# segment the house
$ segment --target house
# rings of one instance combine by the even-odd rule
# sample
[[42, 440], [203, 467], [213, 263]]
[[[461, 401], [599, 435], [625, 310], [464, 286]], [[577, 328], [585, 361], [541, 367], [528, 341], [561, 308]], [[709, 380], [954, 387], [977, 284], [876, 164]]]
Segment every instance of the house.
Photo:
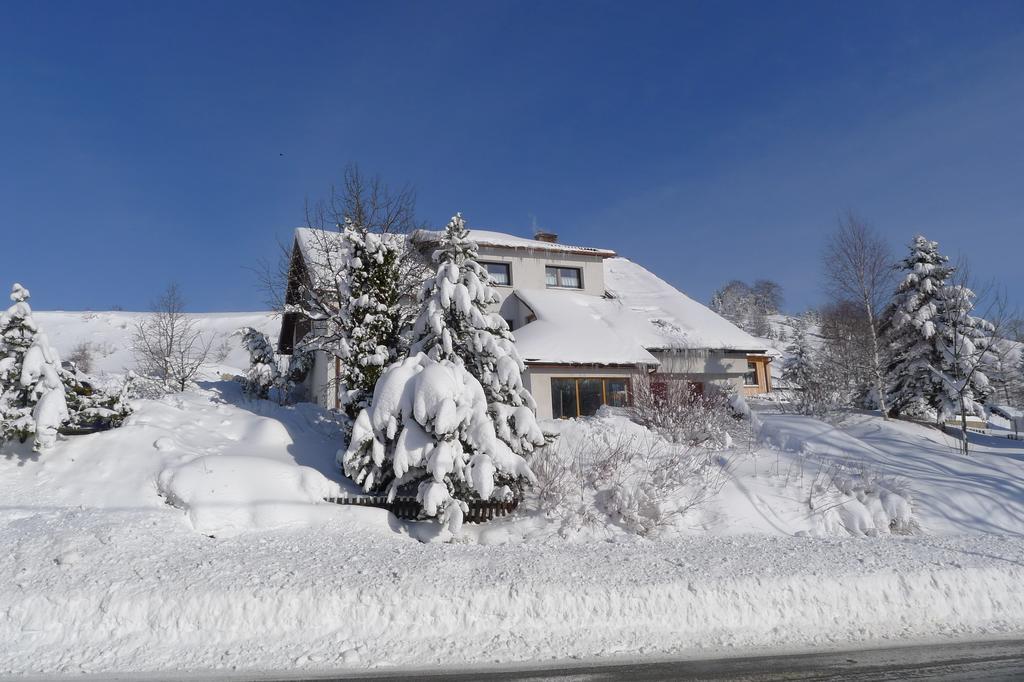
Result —
[[[532, 239], [497, 232], [470, 230], [470, 236], [479, 246], [479, 260], [493, 278], [499, 299], [493, 308], [508, 324], [516, 338], [516, 346], [527, 367], [523, 380], [536, 400], [540, 418], [586, 416], [594, 413], [601, 405], [622, 406], [630, 403], [634, 381], [647, 376], [653, 385], [673, 379], [687, 380], [698, 393], [708, 384], [730, 384], [747, 396], [771, 390], [768, 348], [761, 342], [639, 265], [609, 250], [558, 243], [556, 234], [541, 233]], [[298, 229], [292, 256], [292, 282], [313, 276], [320, 251], [312, 246], [325, 241], [315, 230]], [[318, 353], [309, 385], [310, 395], [324, 406], [337, 407], [330, 384], [337, 371], [336, 361]], [[284, 317], [278, 351], [289, 354], [295, 342], [316, 325], [293, 314]], [[442, 232], [420, 230], [408, 236], [408, 244], [425, 258], [436, 248]], [[298, 296], [298, 288], [289, 287], [289, 296]]]

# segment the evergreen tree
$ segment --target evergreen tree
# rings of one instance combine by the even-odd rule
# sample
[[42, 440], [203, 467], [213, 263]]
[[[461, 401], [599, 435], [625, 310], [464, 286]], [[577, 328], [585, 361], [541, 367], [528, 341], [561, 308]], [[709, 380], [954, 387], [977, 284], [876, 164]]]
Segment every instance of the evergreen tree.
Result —
[[34, 343], [38, 330], [33, 320], [28, 302], [30, 293], [16, 282], [9, 297], [13, 303], [0, 317], [0, 421], [0, 442], [16, 438], [23, 443], [34, 431], [34, 421], [31, 416], [33, 402], [29, 388], [21, 385], [21, 375], [25, 356]]
[[[435, 368], [440, 365], [459, 376], [466, 374], [480, 387], [489, 430], [495, 434], [507, 455], [497, 456], [492, 444], [481, 450], [481, 443], [464, 430], [448, 433], [447, 440], [458, 439], [460, 452], [477, 462], [506, 460], [513, 455], [519, 458], [546, 442], [535, 417], [535, 402], [521, 381], [525, 366], [515, 349], [513, 336], [501, 316], [487, 310], [499, 300], [487, 272], [477, 261], [477, 246], [470, 239], [461, 215], [456, 215], [448, 224], [433, 258], [437, 270], [424, 281], [419, 297], [420, 312], [414, 325], [410, 359], [423, 355], [420, 366], [435, 367], [430, 373], [440, 376], [444, 372]], [[412, 482], [401, 461], [393, 466], [392, 451], [402, 451], [405, 441], [397, 442], [394, 431], [369, 438], [368, 426], [357, 424], [348, 449], [340, 455], [346, 474], [368, 491], [390, 489]], [[491, 483], [518, 495], [522, 481], [518, 468], [487, 465], [476, 472], [488, 471], [493, 478]], [[487, 487], [464, 488], [459, 475], [447, 482], [453, 496], [464, 499]], [[381, 401], [382, 389], [379, 381], [373, 399]], [[474, 420], [473, 433], [478, 433], [482, 426]]]
[[346, 463], [366, 456], [373, 465], [366, 468], [366, 478], [358, 481], [366, 490], [386, 489], [390, 500], [402, 490], [414, 491], [425, 516], [438, 519], [456, 533], [471, 500], [515, 499], [520, 493], [518, 482], [536, 480], [524, 458], [514, 452], [496, 434], [483, 388], [462, 363], [444, 359], [436, 361], [421, 352], [388, 366], [377, 383], [371, 405], [357, 416], [347, 451], [340, 456]]
[[882, 317], [881, 330], [886, 346], [884, 375], [888, 378], [887, 392], [889, 404], [894, 413], [912, 412], [921, 413], [928, 408], [937, 406], [944, 391], [941, 376], [933, 370], [944, 365], [943, 351], [936, 335], [943, 308], [943, 292], [954, 269], [948, 265], [948, 258], [938, 253], [938, 244], [918, 234], [910, 244], [910, 254], [896, 266], [904, 275]]
[[0, 317], [0, 441], [14, 439], [24, 442], [30, 435], [35, 434], [33, 449], [39, 451], [52, 447], [56, 439], [57, 430], [69, 417], [60, 370], [59, 358], [33, 320], [28, 290], [16, 283], [12, 288], [10, 297], [13, 303]]
[[942, 389], [932, 407], [936, 409], [940, 419], [947, 419], [958, 414], [982, 414], [981, 406], [992, 391], [988, 377], [982, 368], [984, 357], [992, 343], [993, 325], [986, 320], [971, 314], [975, 304], [975, 293], [961, 283], [943, 287], [939, 314], [936, 319], [935, 342], [942, 361], [932, 370], [940, 379]]
[[462, 215], [457, 213], [447, 225], [438, 247], [433, 256], [437, 271], [425, 281], [420, 295], [421, 311], [414, 325], [411, 353], [423, 352], [435, 360], [447, 360], [462, 365], [483, 387], [498, 436], [517, 454], [526, 454], [545, 442], [535, 417], [536, 405], [532, 395], [523, 385], [522, 376], [525, 366], [514, 344], [514, 337], [501, 315], [488, 311], [499, 299], [490, 276], [478, 260], [478, 246], [471, 240]]
[[267, 336], [258, 330], [250, 327], [244, 327], [237, 332], [242, 336], [242, 345], [249, 354], [249, 368], [246, 374], [243, 386], [246, 392], [259, 399], [267, 399], [272, 388], [281, 388], [284, 382], [277, 365], [275, 352], [272, 344]]
[[815, 352], [807, 336], [807, 321], [801, 317], [796, 320], [793, 326], [792, 338], [786, 349], [787, 355], [783, 363], [782, 379], [793, 387], [792, 400], [800, 412], [806, 414], [820, 414], [827, 411], [828, 403], [825, 398], [826, 384], [815, 356]]
[[348, 430], [358, 414], [368, 406], [376, 383], [385, 367], [396, 358], [399, 342], [399, 252], [384, 236], [370, 232], [351, 220], [347, 220], [341, 234], [341, 254], [344, 272], [338, 283], [339, 311], [336, 321], [338, 342], [334, 353], [342, 360], [337, 383], [339, 401], [349, 420]]

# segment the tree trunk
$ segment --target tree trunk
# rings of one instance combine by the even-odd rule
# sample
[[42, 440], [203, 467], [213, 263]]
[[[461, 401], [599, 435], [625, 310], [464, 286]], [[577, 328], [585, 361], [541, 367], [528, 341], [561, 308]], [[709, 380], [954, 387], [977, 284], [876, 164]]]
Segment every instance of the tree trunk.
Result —
[[870, 302], [865, 301], [865, 306], [869, 321], [869, 325], [871, 330], [872, 350], [872, 358], [874, 366], [875, 385], [878, 397], [878, 401], [883, 420], [888, 421], [889, 416], [885, 398], [878, 339], [878, 333], [874, 313]]
[[959, 402], [961, 422], [962, 437], [962, 452], [965, 456], [969, 454], [969, 444], [967, 434], [967, 420], [965, 410], [965, 403], [962, 392], [959, 397]]

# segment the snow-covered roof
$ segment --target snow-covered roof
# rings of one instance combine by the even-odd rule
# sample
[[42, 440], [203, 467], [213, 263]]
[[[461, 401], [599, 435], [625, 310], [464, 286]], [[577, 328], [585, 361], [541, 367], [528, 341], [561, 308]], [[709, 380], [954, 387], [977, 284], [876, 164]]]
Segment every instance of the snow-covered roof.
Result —
[[[524, 360], [535, 362], [590, 364], [658, 364], [649, 351], [691, 349], [765, 352], [768, 346], [678, 290], [643, 267], [624, 258], [616, 257], [612, 251], [537, 241], [496, 232], [470, 230], [470, 237], [480, 245], [591, 254], [603, 257], [605, 286], [610, 299], [562, 290], [516, 288], [516, 295], [533, 310], [537, 320], [515, 330], [517, 345]], [[340, 237], [340, 233], [299, 227], [295, 232], [295, 240], [305, 262], [314, 271], [322, 269], [324, 260], [332, 258], [332, 246]], [[442, 233], [418, 230], [409, 237], [412, 242], [426, 245], [436, 241]], [[397, 234], [384, 237], [404, 242], [406, 236]]]
[[524, 361], [535, 363], [621, 365], [658, 365], [657, 359], [651, 355], [630, 331], [643, 320], [627, 321], [634, 315], [619, 302], [599, 297], [560, 290], [552, 291], [541, 289], [517, 289], [515, 295], [532, 310], [537, 319], [515, 331], [516, 347]]
[[[308, 264], [319, 264], [323, 259], [325, 251], [331, 253], [336, 253], [341, 244], [341, 232], [336, 230], [327, 230], [305, 227], [295, 228], [295, 241], [299, 248], [304, 260]], [[401, 246], [407, 244], [407, 235], [396, 233], [387, 233], [377, 235], [386, 242], [390, 242], [397, 246]]]
[[[603, 249], [542, 241], [498, 232], [473, 229], [469, 229], [469, 236], [478, 246], [487, 247], [498, 247], [529, 250], [581, 254], [608, 258], [616, 255], [614, 251]], [[443, 231], [416, 230], [410, 237], [414, 244], [431, 244], [439, 241]]]
[[[687, 296], [643, 267], [627, 259], [617, 257], [604, 260], [605, 287], [609, 294], [635, 314], [634, 318], [622, 320], [630, 325], [628, 333], [639, 341], [645, 348], [653, 350], [672, 349], [702, 349], [748, 351], [765, 351], [766, 345], [708, 308]], [[644, 324], [634, 325], [635, 318], [642, 320]]]

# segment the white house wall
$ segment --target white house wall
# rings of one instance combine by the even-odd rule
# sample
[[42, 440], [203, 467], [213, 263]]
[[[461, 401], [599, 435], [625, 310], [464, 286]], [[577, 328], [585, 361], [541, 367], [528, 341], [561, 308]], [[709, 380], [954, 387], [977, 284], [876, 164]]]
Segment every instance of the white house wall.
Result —
[[547, 289], [545, 270], [546, 266], [555, 266], [579, 268], [581, 272], [583, 289], [569, 289], [576, 292], [597, 296], [603, 296], [605, 292], [603, 258], [582, 254], [563, 253], [541, 250], [525, 252], [521, 250], [495, 247], [479, 247], [480, 261], [509, 263], [511, 267], [511, 286], [499, 286], [495, 288], [503, 303], [513, 292], [514, 288], [527, 289]]

